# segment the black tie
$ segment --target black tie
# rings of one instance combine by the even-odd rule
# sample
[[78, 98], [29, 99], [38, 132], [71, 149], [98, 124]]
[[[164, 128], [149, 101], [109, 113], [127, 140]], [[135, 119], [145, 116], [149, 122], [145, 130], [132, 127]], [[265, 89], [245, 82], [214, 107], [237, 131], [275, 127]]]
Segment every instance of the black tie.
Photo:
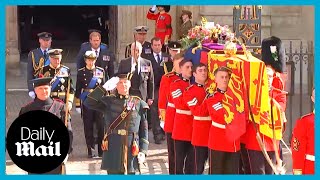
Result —
[[47, 51], [48, 50], [44, 50], [43, 52], [45, 60], [46, 58], [47, 60], [47, 54], [48, 56]]
[[157, 54], [157, 61], [160, 66], [161, 61], [160, 56], [161, 55]]
[[95, 51], [97, 58], [98, 56], [98, 51], [97, 50]]

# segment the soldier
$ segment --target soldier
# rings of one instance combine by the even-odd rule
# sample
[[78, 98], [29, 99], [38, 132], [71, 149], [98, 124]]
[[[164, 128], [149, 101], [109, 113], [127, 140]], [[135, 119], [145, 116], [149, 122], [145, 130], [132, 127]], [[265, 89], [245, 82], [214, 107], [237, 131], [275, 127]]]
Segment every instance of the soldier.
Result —
[[[65, 103], [68, 107], [69, 111], [71, 111], [74, 97], [74, 89], [70, 72], [70, 70], [67, 66], [61, 65], [62, 54], [60, 53], [64, 50], [60, 49], [52, 49], [48, 51], [49, 54], [50, 64], [40, 69], [40, 73], [45, 77], [52, 77], [53, 79], [53, 84], [52, 82], [50, 97], [52, 98], [59, 99]], [[71, 125], [70, 123], [70, 127], [71, 129]]]
[[[156, 29], [155, 30], [155, 37], [159, 37], [161, 39], [161, 43], [165, 45], [167, 45], [171, 38], [172, 32], [171, 20], [172, 21], [170, 14], [168, 13], [170, 10], [170, 6], [164, 5], [153, 5], [152, 8], [150, 8], [147, 14], [147, 18], [151, 20], [155, 20], [156, 21], [155, 24]], [[159, 12], [156, 14], [155, 15], [156, 8], [157, 8]]]
[[31, 98], [35, 98], [35, 94], [33, 90], [32, 84], [30, 84], [30, 80], [31, 80], [37, 77], [40, 69], [44, 66], [48, 65], [50, 63], [48, 53], [49, 48], [50, 50], [52, 39], [52, 34], [47, 32], [42, 32], [38, 34], [40, 46], [40, 47], [29, 52], [28, 56], [27, 71], [27, 80], [29, 95]]
[[154, 95], [154, 78], [152, 64], [150, 61], [141, 57], [142, 49], [142, 45], [138, 42], [134, 42], [131, 46], [131, 57], [120, 61], [120, 64], [118, 69], [118, 73], [124, 74], [128, 73], [132, 73], [131, 82], [132, 85], [130, 89], [130, 94], [133, 95], [140, 97], [142, 100], [147, 101], [148, 105], [151, 105], [153, 101]]
[[205, 83], [207, 79], [208, 75], [208, 71], [206, 65], [202, 63], [193, 66], [193, 75], [195, 78], [195, 83], [188, 87], [184, 93], [183, 92], [183, 97], [184, 101], [188, 106], [193, 116], [192, 133], [192, 138], [191, 142], [194, 147], [194, 163], [195, 161], [194, 172], [196, 174], [203, 174], [205, 166], [206, 161], [208, 158], [208, 141], [209, 133], [211, 125], [211, 119], [205, 103], [203, 103], [206, 97]]
[[[148, 147], [148, 126], [145, 117], [145, 112], [148, 107], [146, 103], [138, 97], [129, 95], [130, 82], [127, 74], [119, 74], [118, 76], [111, 79], [103, 86], [99, 85], [94, 91], [90, 93], [84, 103], [88, 107], [101, 112], [105, 114], [105, 135], [102, 143], [103, 153], [102, 164], [101, 169], [107, 170], [109, 174], [135, 174], [136, 171], [140, 169], [138, 165], [144, 162]], [[114, 89], [116, 85], [117, 92], [114, 94], [106, 96], [107, 91]]]
[[[161, 39], [157, 37], [155, 37], [151, 39], [151, 45], [153, 53], [145, 57], [149, 60], [151, 61], [154, 75], [154, 97], [153, 102], [150, 109], [151, 124], [155, 142], [157, 144], [161, 144], [161, 140], [164, 140], [164, 133], [160, 126], [160, 123], [158, 111], [158, 100], [159, 90], [161, 78], [164, 74], [164, 63], [171, 61], [169, 55], [163, 52], [161, 52], [162, 45], [161, 43]], [[149, 113], [148, 116], [149, 118]]]
[[76, 91], [75, 95], [76, 99], [76, 111], [82, 115], [83, 120], [84, 130], [87, 147], [88, 158], [92, 158], [96, 156], [93, 153], [95, 148], [94, 131], [94, 124], [96, 124], [97, 131], [98, 153], [98, 157], [102, 157], [102, 153], [101, 144], [103, 137], [103, 118], [102, 113], [92, 110], [87, 107], [83, 105], [83, 101], [86, 99], [87, 95], [95, 89], [99, 84], [104, 84], [105, 78], [104, 73], [104, 69], [100, 67], [95, 67], [95, 62], [97, 57], [94, 51], [86, 51], [84, 58], [86, 63], [86, 67], [80, 68], [77, 74]]
[[[40, 73], [40, 78], [33, 79], [30, 83], [34, 85], [33, 86], [35, 93], [35, 99], [27, 105], [21, 108], [20, 113], [19, 111], [19, 116], [27, 112], [37, 110], [41, 110], [50, 112], [55, 115], [59, 118], [64, 122], [66, 111], [65, 105], [62, 101], [58, 99], [54, 99], [50, 98], [51, 86], [50, 81], [51, 83], [52, 79], [51, 77], [44, 78]], [[49, 172], [45, 173], [46, 174], [61, 174], [65, 173], [64, 165], [68, 158], [68, 156], [67, 156], [63, 163], [60, 166], [53, 170]], [[70, 119], [68, 119], [68, 127], [67, 127], [69, 132], [70, 144], [72, 144], [72, 131]], [[71, 147], [70, 145], [69, 152], [70, 154], [71, 152]]]
[[205, 100], [212, 122], [209, 134], [208, 146], [209, 148], [209, 165], [210, 167], [209, 174], [238, 174], [239, 167], [240, 149], [240, 139], [229, 141], [227, 137], [226, 128], [224, 114], [225, 109], [224, 109], [222, 100], [227, 89], [230, 78], [230, 70], [226, 67], [221, 66], [217, 68], [214, 72], [216, 87], [217, 87], [215, 93], [208, 96], [208, 99]]
[[188, 31], [192, 28], [192, 21], [191, 23], [192, 16], [192, 12], [187, 10], [182, 10], [181, 19], [182, 22], [178, 30], [178, 35], [179, 39], [181, 39], [188, 35]]
[[[293, 174], [295, 175], [308, 174], [314, 174], [315, 165], [315, 145], [315, 132], [314, 134], [315, 126], [315, 115], [314, 111], [302, 117], [300, 118], [302, 119], [297, 120], [293, 132], [291, 143], [292, 156], [293, 168]], [[313, 89], [311, 99], [314, 104], [315, 101], [315, 89]]]
[[[275, 168], [279, 168], [277, 173], [281, 173], [282, 162], [280, 162], [276, 155], [279, 155], [279, 140], [274, 139], [265, 135], [261, 133], [261, 130], [256, 131], [254, 126], [259, 127], [258, 123], [252, 124], [255, 122], [250, 122], [247, 126], [246, 133], [246, 148], [248, 152], [249, 163], [251, 168], [251, 174], [271, 174], [276, 173], [272, 170]], [[279, 118], [278, 118], [281, 122], [278, 127], [274, 126], [276, 130], [277, 128], [283, 129], [284, 114], [286, 107], [286, 96], [287, 92], [283, 91], [272, 86], [273, 79], [275, 71], [270, 67], [266, 68], [268, 78], [268, 82], [270, 102], [273, 114], [280, 114]], [[260, 146], [256, 138], [256, 133], [259, 133], [265, 148], [273, 164], [277, 164], [277, 167], [272, 167], [273, 165], [268, 164], [264, 156], [262, 151], [264, 151]], [[274, 123], [275, 123], [275, 119], [271, 119]], [[274, 110], [274, 106], [276, 109], [278, 110]], [[274, 133], [276, 132], [271, 132]]]
[[180, 69], [179, 64], [183, 59], [183, 54], [179, 53], [174, 56], [173, 61], [173, 70], [170, 72], [162, 76], [160, 83], [159, 94], [158, 104], [159, 112], [160, 124], [161, 128], [165, 131], [166, 135], [167, 142], [168, 156], [169, 170], [169, 174], [175, 174], [174, 142], [172, 138], [173, 124], [175, 113], [175, 109], [174, 105], [172, 101], [172, 96], [170, 96], [170, 84], [176, 80], [179, 79]]
[[170, 61], [164, 63], [163, 68], [164, 66], [164, 72], [167, 73], [172, 71], [173, 67], [173, 63], [172, 61], [174, 57], [177, 53], [180, 53], [181, 49], [181, 44], [179, 42], [175, 41], [171, 41], [168, 45], [170, 57]]
[[105, 79], [107, 80], [113, 76], [114, 74], [114, 63], [115, 59], [114, 55], [107, 46], [106, 44], [102, 43], [101, 42], [101, 36], [100, 31], [92, 29], [93, 30], [89, 30], [90, 35], [89, 36], [89, 42], [86, 42], [82, 44], [78, 53], [76, 57], [75, 61], [77, 64], [77, 69], [83, 68], [86, 65], [84, 60], [83, 57], [86, 51], [91, 50], [95, 52], [97, 57], [96, 63], [95, 65], [99, 67], [102, 67], [105, 71]]
[[170, 92], [172, 97], [172, 101], [176, 109], [172, 134], [172, 139], [174, 139], [175, 165], [175, 174], [194, 174], [194, 154], [193, 147], [191, 143], [192, 137], [192, 125], [193, 117], [187, 105], [183, 100], [183, 94], [185, 90], [190, 84], [190, 79], [192, 75], [192, 61], [184, 59], [179, 64], [181, 72], [181, 77], [173, 82], [170, 86]]
[[[150, 29], [146, 26], [138, 26], [134, 28], [134, 41], [140, 42], [142, 45], [142, 50], [141, 57], [144, 58], [149, 55], [152, 54], [151, 43], [147, 41], [146, 42], [147, 31]], [[127, 58], [131, 56], [131, 43], [126, 46], [125, 54], [125, 58]]]

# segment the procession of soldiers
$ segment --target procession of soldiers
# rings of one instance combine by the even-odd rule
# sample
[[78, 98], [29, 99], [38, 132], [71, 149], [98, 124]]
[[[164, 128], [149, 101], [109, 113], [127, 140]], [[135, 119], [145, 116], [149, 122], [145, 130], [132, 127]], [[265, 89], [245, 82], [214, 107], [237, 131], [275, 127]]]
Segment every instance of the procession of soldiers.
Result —
[[[74, 62], [77, 66], [78, 72], [70, 72], [70, 68], [63, 64], [62, 49], [50, 47], [54, 35], [49, 32], [40, 32], [38, 35], [40, 47], [29, 52], [28, 59], [27, 75], [28, 85], [28, 95], [34, 100], [21, 110], [20, 114], [32, 110], [42, 110], [49, 111], [50, 107], [57, 103], [67, 108], [56, 108], [54, 114], [69, 113], [74, 108], [82, 117], [85, 137], [87, 157], [101, 159], [101, 169], [106, 170], [108, 174], [134, 174], [139, 173], [141, 164], [145, 163], [148, 153], [149, 138], [148, 131], [152, 131], [155, 144], [161, 144], [166, 141], [168, 154], [169, 174], [204, 174], [206, 163], [210, 164], [208, 174], [285, 174], [287, 170], [295, 174], [314, 174], [314, 111], [302, 117], [297, 122], [292, 134], [291, 145], [293, 169], [285, 169], [282, 154], [280, 141], [266, 136], [259, 131], [255, 122], [247, 121], [245, 134], [236, 139], [231, 138], [224, 115], [225, 107], [222, 100], [225, 96], [233, 70], [226, 66], [220, 66], [213, 71], [215, 87], [213, 94], [206, 89], [206, 83], [208, 79], [208, 65], [201, 63], [195, 64], [185, 56], [181, 43], [177, 40], [172, 40], [172, 31], [170, 11], [170, 6], [164, 5], [154, 5], [146, 13], [146, 18], [155, 21], [155, 35], [149, 42], [146, 38], [150, 27], [142, 25], [132, 28], [135, 40], [126, 46], [125, 59], [119, 61], [119, 67], [115, 69], [115, 56], [108, 45], [101, 42], [103, 34], [98, 30], [89, 30], [89, 41], [82, 44]], [[268, 80], [269, 97], [274, 104], [281, 110], [280, 114], [285, 114], [287, 93], [284, 89], [284, 80], [281, 75], [285, 72], [284, 58], [281, 50], [282, 42], [280, 38], [272, 36], [263, 40], [261, 50], [261, 60], [265, 63]], [[192, 12], [183, 9], [181, 17], [182, 23], [179, 31], [179, 39], [184, 37], [192, 26], [191, 20]], [[70, 114], [67, 126], [69, 131], [70, 145], [69, 155], [73, 150], [72, 116]], [[63, 166], [48, 174], [63, 174], [65, 171]], [[270, 51], [270, 46], [276, 46], [277, 60]], [[284, 132], [286, 123], [284, 115], [281, 126]], [[311, 97], [313, 103], [315, 98], [314, 88]], [[71, 73], [76, 75], [76, 80], [71, 79]]]

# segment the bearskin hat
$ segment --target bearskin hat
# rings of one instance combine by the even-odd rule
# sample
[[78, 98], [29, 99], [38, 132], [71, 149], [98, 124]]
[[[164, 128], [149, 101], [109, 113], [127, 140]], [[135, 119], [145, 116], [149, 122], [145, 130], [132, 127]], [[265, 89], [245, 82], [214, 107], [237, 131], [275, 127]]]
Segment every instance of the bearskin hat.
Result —
[[266, 65], [270, 65], [276, 72], [282, 73], [286, 71], [285, 54], [285, 50], [282, 43], [281, 39], [277, 37], [273, 36], [271, 36], [271, 37], [263, 39], [261, 48], [262, 60]]

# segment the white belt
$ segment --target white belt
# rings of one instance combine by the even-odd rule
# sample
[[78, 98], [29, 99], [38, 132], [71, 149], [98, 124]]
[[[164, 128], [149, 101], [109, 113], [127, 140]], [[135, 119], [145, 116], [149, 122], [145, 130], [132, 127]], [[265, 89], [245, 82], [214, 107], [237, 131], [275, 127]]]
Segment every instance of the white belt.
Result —
[[192, 115], [191, 111], [185, 110], [176, 109], [176, 113], [188, 115]]
[[194, 116], [194, 120], [208, 121], [211, 121], [211, 117], [209, 116], [206, 117]]
[[314, 155], [306, 154], [305, 159], [311, 161], [315, 161], [315, 156]]
[[172, 103], [168, 102], [167, 105], [169, 107], [175, 108], [175, 105]]
[[217, 123], [213, 121], [212, 122], [212, 126], [214, 126], [221, 129], [226, 129], [225, 125]]

